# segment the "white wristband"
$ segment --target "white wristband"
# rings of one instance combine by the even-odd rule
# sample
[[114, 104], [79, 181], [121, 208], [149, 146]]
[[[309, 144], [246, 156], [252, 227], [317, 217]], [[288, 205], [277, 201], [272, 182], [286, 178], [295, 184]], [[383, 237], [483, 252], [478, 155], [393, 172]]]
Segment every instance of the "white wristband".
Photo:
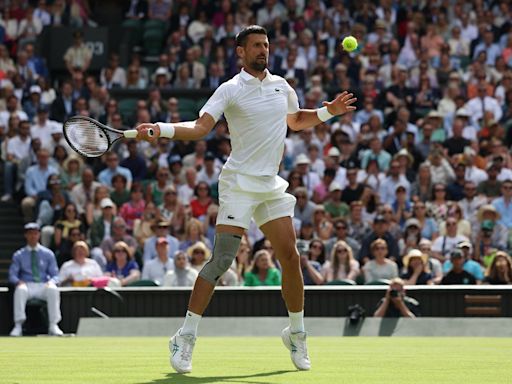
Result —
[[333, 115], [328, 111], [326, 106], [323, 107], [318, 109], [317, 110], [317, 115], [319, 119], [323, 122], [324, 122], [330, 119], [336, 115]]
[[164, 123], [158, 122], [160, 123], [157, 123], [160, 129], [160, 137], [170, 138], [171, 139], [174, 137], [175, 133], [175, 129], [173, 124], [169, 123]]

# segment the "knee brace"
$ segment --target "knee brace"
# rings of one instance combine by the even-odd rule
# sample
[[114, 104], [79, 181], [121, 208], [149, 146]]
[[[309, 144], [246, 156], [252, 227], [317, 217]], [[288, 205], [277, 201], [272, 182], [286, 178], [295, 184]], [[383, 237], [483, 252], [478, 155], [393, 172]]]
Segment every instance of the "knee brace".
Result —
[[241, 240], [241, 236], [225, 233], [217, 233], [215, 237], [214, 245], [212, 255], [209, 261], [203, 267], [199, 274], [205, 280], [215, 285], [220, 277], [228, 270], [236, 256]]

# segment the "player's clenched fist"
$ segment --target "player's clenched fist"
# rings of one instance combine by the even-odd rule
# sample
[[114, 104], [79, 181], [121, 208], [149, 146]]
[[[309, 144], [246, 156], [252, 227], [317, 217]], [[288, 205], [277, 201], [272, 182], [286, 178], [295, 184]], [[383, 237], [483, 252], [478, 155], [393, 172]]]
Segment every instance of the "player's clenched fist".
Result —
[[156, 124], [148, 123], [144, 123], [137, 126], [136, 129], [138, 132], [136, 139], [139, 140], [144, 140], [150, 142], [152, 142], [156, 140], [160, 137], [160, 127]]

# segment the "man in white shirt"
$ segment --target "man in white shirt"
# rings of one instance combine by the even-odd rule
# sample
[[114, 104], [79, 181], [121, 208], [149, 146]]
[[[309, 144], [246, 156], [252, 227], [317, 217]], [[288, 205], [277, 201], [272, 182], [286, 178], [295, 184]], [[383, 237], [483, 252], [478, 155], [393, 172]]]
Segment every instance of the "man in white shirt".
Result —
[[154, 227], [155, 235], [150, 237], [145, 240], [143, 250], [143, 263], [145, 264], [158, 257], [158, 240], [161, 238], [166, 238], [167, 242], [168, 258], [172, 259], [174, 254], [179, 250], [179, 241], [173, 236], [169, 234], [170, 223], [165, 221], [159, 221]]
[[393, 160], [390, 165], [389, 174], [382, 183], [379, 189], [380, 199], [381, 202], [387, 204], [393, 204], [396, 198], [396, 189], [398, 185], [404, 186], [406, 190], [407, 196], [410, 196], [410, 184], [406, 177], [400, 174], [400, 166], [399, 161]]
[[53, 130], [60, 130], [62, 133], [62, 124], [52, 120], [48, 120], [48, 115], [49, 111], [47, 107], [41, 105], [38, 109], [34, 124], [30, 128], [30, 134], [32, 139], [37, 138], [41, 140], [42, 147], [48, 150], [52, 153], [54, 148], [52, 136], [51, 135]]
[[212, 152], [206, 152], [204, 159], [204, 165], [199, 173], [198, 172], [197, 178], [198, 182], [204, 181], [211, 187], [216, 181], [217, 183], [221, 168], [220, 161], [216, 159]]
[[[244, 68], [234, 77], [220, 86], [200, 111], [200, 117], [193, 122], [144, 124], [138, 126], [138, 139], [151, 140], [164, 136], [178, 140], [198, 140], [210, 132], [223, 113], [229, 125], [232, 150], [223, 168], [219, 181], [219, 195], [220, 207], [217, 219], [215, 242], [212, 256], [202, 269], [195, 283], [183, 326], [170, 340], [171, 366], [178, 372], [185, 373], [192, 371], [192, 353], [196, 338], [198, 324], [209, 302], [219, 278], [231, 265], [236, 256], [243, 235], [253, 217], [271, 243], [282, 269], [283, 281], [282, 290], [291, 324], [282, 331], [282, 339], [296, 368], [302, 370], [310, 370], [310, 361], [307, 352], [303, 315], [304, 302], [303, 281], [292, 220], [295, 198], [285, 192], [289, 184], [277, 175], [284, 150], [284, 142], [288, 129], [298, 131], [312, 127], [335, 116], [354, 110], [352, 94], [344, 92], [331, 102], [323, 102], [324, 108], [307, 110], [299, 108], [297, 94], [283, 78], [273, 75], [267, 70], [269, 51], [269, 45], [266, 30], [259, 26], [250, 26], [243, 29], [236, 37], [236, 51]], [[148, 137], [148, 129], [154, 129], [155, 136]]]
[[6, 127], [8, 126], [9, 118], [13, 115], [17, 115], [20, 121], [29, 120], [27, 114], [22, 110], [18, 108], [18, 98], [13, 94], [8, 96], [6, 102], [6, 111], [0, 111], [0, 125]]
[[500, 106], [498, 101], [494, 98], [487, 95], [487, 88], [485, 82], [483, 82], [478, 85], [478, 95], [468, 101], [465, 107], [472, 118], [476, 122], [484, 118], [484, 112], [492, 112], [494, 120], [498, 121], [502, 118], [503, 112]]
[[448, 217], [446, 221], [446, 235], [437, 237], [433, 243], [431, 248], [433, 256], [437, 259], [443, 262], [448, 258], [452, 250], [454, 250], [459, 243], [463, 241], [470, 241], [466, 236], [457, 234], [457, 222], [456, 218], [452, 217]]
[[151, 260], [144, 264], [142, 275], [142, 280], [153, 280], [159, 284], [163, 282], [164, 277], [167, 273], [169, 271], [174, 269], [174, 263], [173, 259], [169, 257], [169, 243], [166, 237], [159, 237], [156, 241], [156, 247], [157, 257]]
[[31, 139], [29, 135], [30, 129], [30, 124], [27, 120], [20, 122], [18, 134], [7, 141], [6, 156], [4, 164], [4, 194], [1, 199], [2, 203], [11, 200], [14, 189], [15, 182], [14, 177], [16, 174], [18, 163], [23, 159], [28, 157], [30, 152]]

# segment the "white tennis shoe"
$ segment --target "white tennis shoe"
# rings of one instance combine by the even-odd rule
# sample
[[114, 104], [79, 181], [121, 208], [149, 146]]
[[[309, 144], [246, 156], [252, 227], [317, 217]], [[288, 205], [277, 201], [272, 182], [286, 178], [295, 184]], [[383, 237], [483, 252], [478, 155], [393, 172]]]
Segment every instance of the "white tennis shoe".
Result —
[[290, 351], [291, 360], [297, 369], [302, 370], [309, 370], [311, 367], [311, 363], [308, 355], [306, 341], [307, 332], [291, 333], [290, 327], [286, 327], [282, 332], [282, 339], [284, 344]]
[[195, 335], [180, 335], [181, 327], [175, 335], [171, 338], [169, 342], [170, 358], [170, 363], [172, 367], [176, 372], [181, 373], [190, 373], [192, 370], [192, 354], [196, 339]]

